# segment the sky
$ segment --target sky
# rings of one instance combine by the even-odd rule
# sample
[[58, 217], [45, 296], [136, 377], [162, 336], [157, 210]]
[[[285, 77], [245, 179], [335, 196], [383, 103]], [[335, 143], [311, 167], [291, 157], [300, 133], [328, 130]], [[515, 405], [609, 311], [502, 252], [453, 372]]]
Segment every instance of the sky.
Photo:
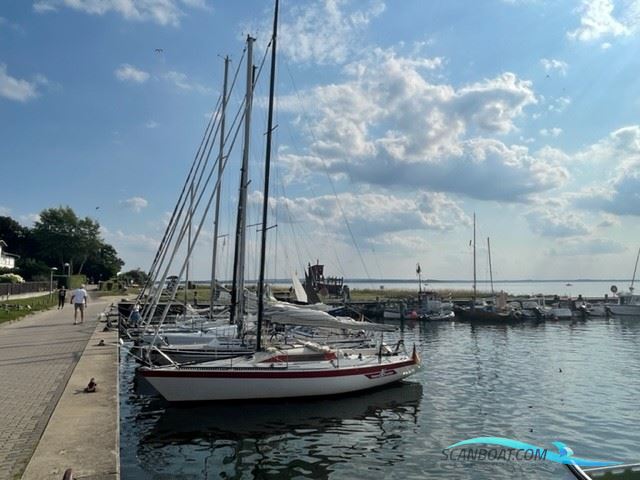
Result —
[[[487, 237], [491, 238], [491, 263], [494, 279], [630, 278], [640, 242], [640, 1], [586, 0], [569, 1], [511, 0], [427, 2], [420, 0], [282, 0], [277, 54], [274, 152], [270, 185], [267, 277], [285, 278], [317, 260], [327, 266], [325, 273], [353, 278], [415, 278], [418, 262], [424, 278], [469, 279], [473, 273], [471, 240], [475, 213], [478, 279], [489, 279]], [[129, 268], [148, 270], [206, 128], [221, 95], [224, 55], [231, 57], [231, 75], [238, 71], [227, 114], [235, 115], [244, 94], [244, 51], [246, 34], [256, 37], [254, 64], [261, 64], [271, 34], [272, 2], [260, 0], [3, 0], [0, 4], [0, 212], [30, 227], [43, 209], [65, 204], [101, 223], [103, 238], [114, 246]], [[251, 127], [249, 224], [260, 222], [263, 182], [269, 62], [257, 78]], [[220, 278], [230, 278], [241, 141], [232, 150], [221, 183]], [[192, 279], [210, 277], [213, 215], [205, 219], [190, 266]], [[248, 227], [247, 278], [256, 277], [258, 228]]]

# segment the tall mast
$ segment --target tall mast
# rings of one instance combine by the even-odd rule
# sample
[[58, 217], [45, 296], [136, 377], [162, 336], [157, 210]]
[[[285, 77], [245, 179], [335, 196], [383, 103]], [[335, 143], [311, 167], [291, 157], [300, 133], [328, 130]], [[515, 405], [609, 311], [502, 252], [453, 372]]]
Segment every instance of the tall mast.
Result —
[[223, 89], [220, 134], [220, 140], [218, 160], [218, 174], [216, 198], [214, 216], [213, 248], [212, 255], [211, 281], [210, 302], [210, 316], [211, 314], [214, 301], [217, 297], [216, 276], [217, 249], [218, 243], [219, 217], [219, 213], [221, 189], [221, 181], [223, 170], [225, 131], [225, 121], [227, 101], [227, 83], [228, 75], [229, 57], [225, 55], [224, 62], [224, 72]]
[[473, 220], [473, 304], [475, 309], [476, 295], [477, 297], [476, 276], [476, 216], [474, 211]]
[[231, 295], [231, 313], [230, 320], [232, 324], [236, 321], [241, 322], [244, 311], [244, 254], [246, 235], [246, 218], [248, 175], [249, 147], [250, 143], [250, 126], [253, 91], [253, 75], [252, 54], [254, 38], [247, 36], [247, 68], [246, 91], [244, 122], [244, 146], [241, 172], [239, 201], [236, 226], [236, 242], [234, 258], [234, 277]]
[[491, 253], [490, 248], [490, 239], [488, 236], [487, 238], [488, 251], [489, 265], [490, 277], [491, 287], [491, 291], [492, 297], [494, 294], [493, 280], [492, 271]]
[[273, 111], [275, 91], [276, 48], [278, 13], [279, 1], [276, 0], [275, 5], [272, 40], [270, 82], [268, 113], [267, 138], [265, 162], [265, 178], [262, 219], [261, 245], [260, 269], [257, 294], [258, 298], [258, 307], [256, 349], [261, 350], [261, 334], [264, 310], [264, 286], [266, 251], [266, 242], [268, 211], [270, 168], [272, 136], [273, 126]]
[[189, 269], [192, 249], [192, 239], [191, 241], [192, 231], [193, 205], [194, 199], [194, 186], [193, 181], [189, 191], [189, 197], [188, 220], [188, 230], [187, 253], [187, 258], [185, 278], [184, 300], [185, 308], [185, 317], [187, 312], [186, 307], [188, 300], [189, 273]]
[[639, 247], [638, 253], [635, 264], [632, 280], [630, 287], [630, 292], [633, 293], [635, 280], [638, 263], [638, 261], [640, 258], [640, 249]]

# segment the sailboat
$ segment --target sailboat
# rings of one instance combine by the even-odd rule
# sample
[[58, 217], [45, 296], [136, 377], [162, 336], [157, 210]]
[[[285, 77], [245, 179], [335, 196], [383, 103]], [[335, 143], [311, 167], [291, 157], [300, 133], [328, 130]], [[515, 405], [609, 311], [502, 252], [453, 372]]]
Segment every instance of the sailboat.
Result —
[[618, 297], [618, 304], [607, 305], [606, 310], [608, 314], [615, 317], [620, 316], [635, 316], [640, 317], [640, 295], [634, 293], [634, 284], [637, 271], [638, 261], [640, 258], [640, 250], [639, 248], [636, 260], [631, 284], [628, 292], [623, 292], [617, 293], [617, 289], [613, 292], [616, 293]]
[[[510, 312], [497, 311], [495, 304], [489, 305], [478, 305], [477, 298], [476, 252], [476, 217], [474, 212], [473, 221], [473, 297], [470, 307], [464, 308], [460, 307], [454, 308], [456, 320], [463, 321], [485, 323], [500, 323], [518, 322], [522, 319]], [[490, 258], [490, 243], [488, 238], [487, 240], [488, 246], [491, 277], [492, 295], [493, 293], [493, 282]]]
[[[289, 398], [335, 395], [370, 389], [401, 380], [417, 372], [421, 367], [421, 360], [414, 346], [412, 354], [408, 355], [404, 350], [404, 344], [399, 341], [394, 350], [380, 343], [380, 347], [365, 349], [338, 349], [309, 343], [301, 347], [281, 350], [274, 348], [262, 349], [262, 324], [264, 320], [264, 274], [266, 246], [269, 176], [275, 83], [276, 45], [278, 17], [278, 0], [276, 0], [271, 45], [271, 67], [265, 169], [265, 187], [263, 209], [260, 272], [258, 287], [258, 309], [256, 333], [256, 351], [252, 356], [206, 362], [195, 365], [179, 365], [174, 363], [168, 366], [156, 367], [142, 367], [139, 371], [166, 400], [173, 402]], [[248, 37], [247, 59], [248, 85], [252, 85], [251, 45], [254, 40]]]

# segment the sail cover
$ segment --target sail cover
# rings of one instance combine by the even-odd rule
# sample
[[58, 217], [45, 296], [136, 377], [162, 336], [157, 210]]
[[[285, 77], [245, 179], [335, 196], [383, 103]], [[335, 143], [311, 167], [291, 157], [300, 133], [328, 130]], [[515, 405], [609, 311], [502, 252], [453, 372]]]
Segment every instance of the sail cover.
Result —
[[271, 322], [284, 325], [307, 326], [321, 328], [342, 329], [386, 332], [395, 331], [396, 327], [391, 325], [387, 325], [355, 320], [349, 317], [335, 317], [325, 312], [314, 310], [310, 310], [278, 306], [272, 306], [265, 314]]

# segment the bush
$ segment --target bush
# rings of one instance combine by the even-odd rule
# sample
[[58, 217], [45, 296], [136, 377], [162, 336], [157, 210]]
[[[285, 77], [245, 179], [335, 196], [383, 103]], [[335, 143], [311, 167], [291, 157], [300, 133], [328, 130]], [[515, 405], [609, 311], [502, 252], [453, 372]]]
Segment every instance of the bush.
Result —
[[15, 284], [20, 283], [24, 283], [25, 281], [21, 276], [13, 273], [7, 273], [0, 275], [0, 283], [10, 283]]

